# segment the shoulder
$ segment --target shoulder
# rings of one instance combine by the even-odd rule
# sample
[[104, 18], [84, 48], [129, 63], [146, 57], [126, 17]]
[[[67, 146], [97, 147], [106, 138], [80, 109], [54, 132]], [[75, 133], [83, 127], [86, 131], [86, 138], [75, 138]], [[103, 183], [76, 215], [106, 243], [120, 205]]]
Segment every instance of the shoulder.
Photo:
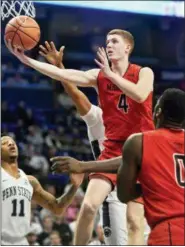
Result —
[[148, 75], [153, 76], [154, 78], [154, 73], [152, 69], [148, 67], [143, 67], [140, 69], [139, 76]]
[[36, 188], [40, 187], [40, 183], [37, 178], [33, 177], [35, 176], [27, 175], [27, 177], [30, 183], [34, 189], [38, 189]]
[[157, 137], [157, 138], [163, 136], [164, 136], [165, 132], [161, 129], [155, 129], [153, 130], [145, 131], [143, 134], [144, 137], [149, 139], [150, 141], [153, 136], [154, 138]]
[[133, 134], [129, 136], [124, 145], [126, 144], [127, 147], [133, 147], [137, 146], [137, 147], [141, 144], [143, 136], [143, 133], [135, 133], [137, 134]]
[[23, 170], [22, 169], [18, 169], [19, 173], [23, 176], [27, 176]]
[[95, 87], [96, 89], [98, 77], [100, 70], [101, 69], [90, 69], [92, 70], [88, 70], [84, 72], [83, 70], [85, 76], [88, 80], [90, 83], [89, 85]]
[[143, 137], [143, 133], [136, 133], [138, 134], [133, 134], [129, 136], [129, 137], [124, 144], [123, 149], [123, 158], [125, 155], [126, 159], [128, 156], [130, 160], [131, 157], [134, 158], [140, 159], [140, 157], [142, 153]]

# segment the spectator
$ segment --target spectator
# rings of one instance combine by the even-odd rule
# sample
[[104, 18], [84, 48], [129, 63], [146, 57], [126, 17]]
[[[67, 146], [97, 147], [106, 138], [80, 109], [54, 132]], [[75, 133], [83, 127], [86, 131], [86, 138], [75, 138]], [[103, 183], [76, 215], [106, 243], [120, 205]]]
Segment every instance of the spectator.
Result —
[[28, 80], [22, 77], [20, 73], [16, 73], [15, 77], [14, 78], [15, 82], [19, 85], [25, 85], [29, 84]]
[[17, 121], [17, 125], [15, 131], [16, 138], [18, 142], [25, 142], [26, 140], [26, 128], [22, 119], [18, 119]]
[[50, 148], [54, 146], [55, 148], [60, 149], [62, 148], [62, 144], [61, 143], [58, 139], [58, 136], [57, 136], [55, 131], [53, 130], [49, 130], [49, 131], [45, 138], [45, 142], [48, 148]]
[[32, 210], [31, 213], [31, 219], [30, 228], [30, 232], [35, 233], [37, 235], [41, 234], [43, 230], [41, 225], [40, 222], [39, 220], [38, 222], [38, 218], [34, 215], [34, 210]]
[[67, 110], [72, 108], [74, 105], [73, 101], [72, 100], [67, 94], [67, 93], [64, 92], [58, 95], [58, 101], [63, 108], [67, 109]]
[[72, 239], [73, 235], [68, 223], [65, 218], [64, 216], [55, 216], [54, 218], [54, 222], [53, 229], [59, 232], [62, 239], [62, 244], [66, 246], [71, 245], [72, 241]]
[[16, 114], [18, 118], [19, 119], [23, 120], [24, 123], [27, 119], [26, 105], [24, 101], [20, 101], [18, 104], [17, 108], [16, 109]]
[[28, 129], [27, 142], [31, 144], [37, 149], [42, 149], [42, 145], [44, 141], [44, 138], [43, 140], [41, 129], [40, 130], [39, 126], [33, 125], [31, 126], [29, 126]]
[[47, 160], [40, 152], [40, 150], [35, 148], [35, 150], [33, 154], [29, 163], [29, 166], [33, 168], [34, 169], [35, 169], [37, 177], [40, 173], [40, 175], [45, 176], [48, 174], [49, 168], [49, 164]]
[[61, 246], [62, 244], [62, 240], [58, 231], [54, 231], [49, 235], [50, 241], [50, 246]]
[[43, 231], [40, 235], [39, 233], [38, 240], [39, 244], [42, 245], [49, 245], [50, 242], [49, 237], [51, 233], [53, 230], [53, 218], [49, 216], [45, 216], [47, 217], [44, 217], [43, 222], [42, 220]]
[[39, 246], [39, 243], [37, 241], [37, 236], [34, 232], [30, 232], [29, 234], [28, 232], [27, 239], [30, 246]]
[[35, 124], [35, 120], [33, 114], [33, 112], [31, 108], [28, 108], [26, 111], [27, 117], [25, 121], [25, 125], [28, 127]]
[[46, 148], [45, 152], [45, 156], [47, 159], [49, 163], [50, 158], [51, 158], [57, 155], [57, 149], [54, 147], [49, 147], [51, 148]]
[[11, 112], [8, 107], [8, 105], [6, 101], [3, 101], [1, 107], [1, 118], [2, 122], [7, 123], [12, 123], [14, 120], [13, 114]]

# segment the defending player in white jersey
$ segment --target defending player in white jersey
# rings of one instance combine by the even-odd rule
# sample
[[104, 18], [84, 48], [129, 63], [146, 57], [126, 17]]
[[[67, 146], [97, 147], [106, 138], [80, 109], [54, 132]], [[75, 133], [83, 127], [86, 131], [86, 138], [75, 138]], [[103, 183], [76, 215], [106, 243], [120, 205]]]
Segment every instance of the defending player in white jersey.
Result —
[[31, 200], [33, 200], [41, 206], [49, 210], [53, 213], [57, 215], [62, 215], [72, 200], [78, 188], [83, 180], [84, 174], [74, 174], [70, 175], [72, 184], [68, 192], [60, 197], [56, 198], [52, 195], [43, 189], [39, 182], [35, 177], [26, 175], [23, 171], [18, 168], [18, 150], [17, 146], [15, 142], [11, 137], [7, 136], [3, 136], [1, 139], [1, 174], [2, 214], [1, 245], [28, 245], [28, 243], [25, 236], [29, 233], [30, 227], [31, 211]]

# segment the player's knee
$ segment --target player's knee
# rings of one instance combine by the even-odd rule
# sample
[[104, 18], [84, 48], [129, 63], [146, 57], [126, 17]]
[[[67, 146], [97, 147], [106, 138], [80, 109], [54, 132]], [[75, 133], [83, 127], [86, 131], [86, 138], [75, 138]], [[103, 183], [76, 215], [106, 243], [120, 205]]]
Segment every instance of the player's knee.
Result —
[[137, 231], [141, 231], [143, 229], [144, 221], [144, 217], [141, 215], [136, 215], [133, 213], [134, 214], [127, 215], [127, 226], [128, 230], [135, 232]]
[[85, 215], [94, 215], [98, 209], [98, 207], [94, 204], [90, 202], [86, 201], [85, 201], [82, 206], [82, 210], [84, 214], [85, 212]]

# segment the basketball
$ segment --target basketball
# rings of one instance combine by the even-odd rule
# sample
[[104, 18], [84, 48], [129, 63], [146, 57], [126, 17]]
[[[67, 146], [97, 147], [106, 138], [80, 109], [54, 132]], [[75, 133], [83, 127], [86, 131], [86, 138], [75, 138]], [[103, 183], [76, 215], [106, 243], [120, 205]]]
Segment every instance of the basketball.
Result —
[[7, 24], [5, 28], [5, 39], [6, 41], [11, 40], [12, 46], [22, 48], [20, 49], [26, 50], [30, 50], [36, 46], [40, 39], [40, 28], [38, 24], [33, 18], [26, 16], [19, 16], [12, 18]]

